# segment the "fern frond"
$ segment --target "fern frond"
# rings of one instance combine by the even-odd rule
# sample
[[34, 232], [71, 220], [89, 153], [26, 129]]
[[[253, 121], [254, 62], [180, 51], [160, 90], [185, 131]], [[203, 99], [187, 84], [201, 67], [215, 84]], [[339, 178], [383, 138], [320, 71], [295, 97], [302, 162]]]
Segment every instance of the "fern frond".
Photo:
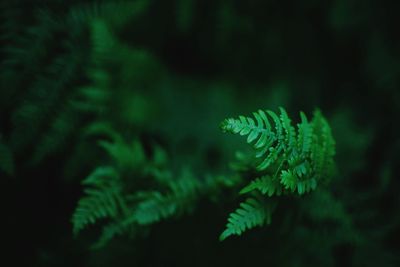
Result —
[[270, 196], [275, 195], [281, 195], [282, 191], [282, 185], [281, 185], [279, 180], [278, 179], [274, 179], [270, 176], [263, 176], [259, 178], [257, 178], [254, 180], [248, 185], [240, 191], [240, 194], [243, 194], [248, 193], [254, 190], [259, 190], [262, 194]]
[[329, 125], [319, 110], [314, 112], [314, 117], [312, 122], [314, 130], [313, 141], [314, 145], [311, 152], [311, 158], [316, 176], [320, 179], [328, 180], [327, 178], [333, 175], [334, 169], [334, 164], [333, 157], [335, 154], [335, 142], [332, 136], [331, 130]]
[[281, 116], [280, 116], [283, 128], [285, 130], [286, 134], [286, 140], [285, 138], [286, 143], [289, 147], [293, 147], [295, 145], [296, 139], [296, 134], [295, 129], [291, 124], [291, 120], [288, 116], [287, 112], [281, 107], [280, 108]]
[[[281, 108], [281, 113], [280, 117], [275, 113], [268, 110], [266, 115], [264, 111], [260, 110], [256, 113], [252, 113], [257, 121], [257, 125], [253, 118], [247, 118], [243, 116], [239, 116], [239, 119], [228, 118], [221, 125], [222, 131], [243, 135], [248, 135], [247, 141], [249, 144], [253, 143], [253, 146], [256, 150], [256, 157], [259, 158], [266, 157], [258, 164], [257, 169], [260, 171], [266, 170], [269, 166], [274, 164], [279, 157], [279, 155], [287, 150], [291, 149], [295, 142], [296, 133], [294, 129], [291, 125], [291, 121], [288, 117], [285, 110]], [[269, 121], [267, 114], [268, 114], [273, 121], [275, 130], [273, 130]], [[266, 153], [269, 156], [265, 157]]]
[[239, 119], [235, 119], [231, 118], [224, 120], [221, 127], [224, 132], [230, 132], [236, 134], [244, 135], [248, 135], [247, 141], [249, 144], [255, 141], [254, 147], [258, 149], [264, 147], [268, 147], [267, 144], [271, 144], [275, 139], [275, 135], [270, 129], [271, 127], [268, 119], [264, 111], [260, 110], [259, 109], [258, 113], [253, 113], [255, 118], [256, 118], [257, 124], [255, 122], [252, 118], [245, 118], [244, 116], [240, 116]]
[[290, 171], [289, 171], [283, 170], [285, 171], [282, 171], [280, 179], [282, 184], [285, 188], [286, 189], [292, 191], [290, 192], [294, 192], [297, 186], [297, 179], [295, 175]]
[[[312, 121], [308, 122], [306, 115], [302, 112], [300, 113], [301, 121], [298, 125], [298, 132], [296, 133], [295, 129], [292, 125], [291, 120], [284, 109], [280, 107], [280, 117], [272, 111], [259, 111], [253, 114], [255, 119], [242, 116], [238, 119], [228, 118], [221, 124], [224, 131], [242, 135], [248, 135], [247, 142], [253, 146], [255, 150], [255, 154], [254, 159], [257, 163], [256, 171], [260, 173], [262, 178], [258, 178], [251, 182], [247, 187], [242, 190], [242, 193], [251, 191], [257, 189], [265, 194], [273, 195], [278, 187], [277, 183], [271, 181], [279, 181], [283, 189], [291, 193], [296, 192], [301, 195], [315, 189], [320, 180], [327, 180], [332, 176], [334, 165], [333, 157], [335, 153], [335, 144], [328, 124], [320, 112], [316, 110]], [[270, 125], [267, 115], [272, 119], [274, 127]]]
[[[303, 195], [316, 189], [318, 184], [331, 178], [333, 174], [334, 164], [333, 157], [335, 153], [335, 143], [328, 123], [319, 111], [314, 112], [314, 117], [310, 123], [303, 112], [300, 113], [301, 122], [297, 125], [298, 129], [297, 134], [287, 113], [282, 107], [279, 116], [274, 112], [268, 110], [265, 112], [260, 110], [253, 114], [255, 119], [241, 116], [237, 119], [229, 118], [223, 121], [221, 125], [223, 131], [247, 137], [247, 143], [252, 145], [255, 150], [253, 157], [254, 169], [244, 169], [250, 174], [255, 177], [248, 185], [241, 190], [240, 194], [252, 193], [256, 190], [269, 197], [282, 194], [292, 194]], [[233, 234], [239, 235], [244, 231], [258, 225], [264, 225], [266, 214], [271, 215], [264, 212], [267, 207], [252, 199], [245, 203], [235, 212], [231, 214], [227, 228], [220, 237], [221, 241]], [[269, 121], [268, 117], [273, 121], [272, 125]]]
[[189, 211], [199, 194], [196, 194], [196, 190], [200, 190], [200, 184], [195, 177], [192, 176], [190, 172], [184, 170], [179, 181], [170, 182], [169, 186], [170, 190], [167, 194], [162, 194], [158, 191], [142, 193], [145, 199], [137, 205], [137, 208], [135, 212], [136, 221], [141, 225], [151, 224], [178, 214]]
[[[241, 116], [237, 119], [229, 118], [223, 121], [221, 125], [223, 131], [247, 137], [247, 143], [252, 145], [255, 150], [253, 160], [256, 164], [255, 170], [246, 170], [253, 175], [258, 175], [248, 185], [241, 190], [240, 194], [252, 193], [256, 190], [269, 197], [282, 194], [294, 194], [303, 195], [316, 189], [318, 184], [331, 178], [333, 174], [334, 164], [333, 157], [335, 153], [335, 143], [328, 123], [319, 111], [314, 112], [314, 117], [310, 123], [303, 112], [300, 113], [301, 122], [297, 125], [298, 129], [297, 134], [285, 109], [279, 107], [280, 113], [279, 117], [275, 112], [269, 110], [265, 112], [261, 110], [252, 114], [254, 118]], [[271, 213], [268, 207], [253, 199], [241, 204], [241, 208], [231, 214], [227, 228], [220, 237], [221, 241], [234, 234], [239, 235], [246, 230], [254, 227], [263, 225], [265, 221], [269, 222]], [[269, 117], [273, 123], [269, 122]]]
[[239, 208], [234, 212], [230, 214], [227, 226], [226, 224], [226, 229], [220, 236], [220, 242], [232, 235], [240, 235], [244, 232], [255, 227], [260, 226], [271, 223], [271, 219], [272, 209], [270, 206], [266, 206], [261, 203], [257, 200], [252, 198], [250, 198], [241, 203]]
[[164, 195], [157, 191], [152, 192], [147, 192], [146, 195], [147, 199], [139, 203], [135, 213], [136, 220], [138, 224], [142, 225], [146, 225], [154, 223], [166, 218], [170, 217], [175, 214], [178, 209], [177, 200], [171, 195]]
[[99, 238], [90, 248], [96, 250], [104, 247], [113, 239], [117, 236], [122, 235], [128, 232], [128, 231], [132, 232], [135, 228], [131, 223], [127, 223], [125, 220], [119, 221], [121, 220], [116, 220], [113, 222], [108, 224], [103, 227], [102, 232]]
[[300, 112], [301, 121], [302, 122], [298, 124], [298, 148], [300, 152], [300, 153], [304, 154], [309, 152], [310, 151], [313, 137], [313, 129], [312, 125], [308, 122], [308, 120], [306, 116], [303, 112]]
[[77, 234], [88, 225], [96, 223], [98, 220], [106, 218], [116, 218], [119, 214], [125, 210], [125, 205], [121, 193], [122, 188], [121, 187], [118, 173], [111, 167], [99, 167], [81, 183], [89, 187], [85, 189], [86, 196], [79, 200], [78, 205], [72, 217], [73, 229], [74, 234]]
[[100, 140], [98, 143], [108, 154], [115, 162], [119, 168], [124, 169], [134, 169], [142, 165], [145, 161], [145, 155], [144, 150], [141, 144], [136, 139], [131, 143], [126, 143], [120, 135], [115, 135], [113, 141]]
[[294, 174], [290, 171], [282, 171], [281, 178], [281, 182], [285, 189], [290, 190], [290, 192], [294, 192], [297, 190], [298, 194], [301, 195], [305, 193], [315, 190], [317, 186], [317, 182], [315, 178], [311, 178], [306, 180], [299, 180], [295, 174]]

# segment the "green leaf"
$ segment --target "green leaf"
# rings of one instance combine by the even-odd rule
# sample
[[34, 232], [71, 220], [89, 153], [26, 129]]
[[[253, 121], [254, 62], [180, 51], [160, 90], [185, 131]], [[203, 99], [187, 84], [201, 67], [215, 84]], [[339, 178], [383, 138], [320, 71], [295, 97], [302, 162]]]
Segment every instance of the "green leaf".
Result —
[[263, 176], [259, 178], [257, 178], [254, 180], [248, 185], [240, 191], [240, 194], [243, 194], [248, 193], [254, 190], [259, 190], [262, 194], [270, 196], [272, 196], [275, 194], [280, 196], [282, 192], [282, 188], [280, 183], [279, 180], [274, 180], [272, 177], [268, 176]]
[[85, 196], [79, 200], [78, 205], [72, 217], [73, 229], [74, 234], [76, 235], [89, 224], [94, 224], [99, 220], [105, 218], [115, 218], [126, 210], [125, 204], [122, 197], [122, 189], [118, 175], [112, 167], [99, 167], [81, 183], [91, 187], [85, 188]]
[[240, 235], [244, 232], [248, 230], [258, 226], [262, 226], [265, 224], [270, 224], [271, 220], [272, 208], [266, 207], [257, 200], [252, 198], [250, 198], [240, 204], [240, 207], [235, 212], [231, 213], [227, 223], [225, 231], [220, 235], [220, 242], [232, 235]]

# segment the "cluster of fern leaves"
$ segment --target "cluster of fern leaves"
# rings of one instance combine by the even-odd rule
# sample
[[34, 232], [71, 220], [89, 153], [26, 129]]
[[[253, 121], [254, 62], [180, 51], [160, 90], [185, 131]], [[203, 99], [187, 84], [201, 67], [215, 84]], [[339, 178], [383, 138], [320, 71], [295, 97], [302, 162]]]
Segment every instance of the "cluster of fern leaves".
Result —
[[334, 164], [335, 144], [329, 125], [319, 110], [314, 112], [313, 119], [309, 122], [304, 112], [299, 113], [301, 120], [297, 125], [297, 134], [285, 109], [281, 108], [279, 115], [272, 111], [263, 111], [253, 112], [254, 118], [241, 116], [237, 119], [231, 118], [225, 120], [221, 126], [223, 131], [247, 137], [247, 141], [254, 149], [254, 154], [247, 161], [251, 163], [250, 169], [253, 169], [250, 182], [239, 193], [253, 195], [244, 202], [240, 204], [240, 208], [230, 215], [226, 229], [219, 238], [223, 240], [232, 235], [240, 235], [248, 229], [270, 223], [275, 201], [267, 198], [274, 196], [297, 194], [301, 196], [316, 189], [318, 185], [326, 183], [332, 176], [334, 172]]
[[[67, 144], [69, 138], [81, 134], [75, 128], [83, 128], [85, 117], [95, 122], [86, 127], [88, 134], [101, 132], [107, 136], [98, 142], [109, 157], [109, 162], [96, 168], [82, 183], [85, 188], [85, 195], [80, 199], [72, 220], [75, 235], [91, 224], [104, 221], [102, 233], [95, 247], [102, 247], [115, 236], [123, 234], [136, 235], [139, 230], [157, 222], [192, 211], [201, 198], [215, 198], [224, 187], [234, 188], [246, 182], [239, 195], [248, 195], [236, 211], [230, 214], [226, 228], [219, 238], [223, 240], [232, 235], [239, 235], [251, 228], [271, 223], [272, 212], [276, 209], [280, 197], [295, 195], [301, 196], [314, 190], [320, 185], [328, 182], [334, 171], [335, 144], [328, 123], [319, 111], [315, 111], [311, 122], [302, 111], [296, 131], [285, 109], [280, 108], [280, 114], [270, 111], [259, 110], [250, 117], [228, 118], [222, 124], [223, 131], [247, 137], [247, 143], [254, 148], [254, 154], [246, 158], [239, 179], [205, 175], [202, 180], [186, 168], [176, 171], [169, 168], [165, 151], [156, 145], [146, 152], [139, 140], [128, 142], [109, 125], [116, 124], [125, 110], [119, 112], [121, 99], [114, 99], [126, 94], [119, 88], [112, 88], [112, 76], [107, 69], [121, 59], [146, 57], [146, 62], [152, 61], [141, 52], [135, 51], [119, 43], [109, 27], [122, 27], [127, 21], [147, 8], [149, 1], [138, 1], [130, 3], [89, 5], [73, 8], [65, 14], [56, 15], [41, 9], [33, 19], [35, 23], [25, 31], [19, 28], [20, 34], [15, 34], [16, 24], [10, 25], [3, 38], [8, 44], [3, 51], [7, 71], [0, 75], [2, 88], [10, 84], [17, 90], [1, 90], [1, 112], [14, 113], [7, 123], [11, 125], [0, 137], [0, 171], [12, 176], [15, 168], [14, 157], [26, 158], [21, 152], [30, 151], [28, 161], [36, 164]], [[60, 35], [64, 38], [58, 47], [48, 47], [53, 39]], [[182, 31], [190, 26], [190, 19], [183, 19], [178, 23]], [[84, 73], [91, 83], [83, 85], [80, 73]], [[193, 5], [181, 2], [181, 9], [192, 9]], [[15, 76], [16, 72], [27, 78], [20, 82]], [[11, 6], [3, 13], [8, 17], [13, 11]], [[122, 115], [121, 123], [128, 123], [126, 115]], [[26, 136], [26, 129], [30, 129], [30, 135]], [[33, 67], [42, 64], [41, 68]]]
[[[216, 199], [222, 188], [231, 187], [235, 188], [245, 180], [243, 175], [241, 179], [208, 176], [204, 179], [197, 178], [188, 169], [184, 169], [177, 175], [168, 168], [166, 153], [156, 145], [148, 156], [138, 140], [128, 144], [117, 132], [100, 123], [92, 126], [91, 134], [100, 130], [108, 134], [108, 139], [100, 140], [99, 145], [108, 153], [111, 164], [97, 167], [82, 183], [85, 187], [85, 196], [80, 200], [72, 219], [75, 235], [89, 225], [104, 219], [108, 222], [103, 226], [103, 231], [95, 247], [102, 247], [115, 235], [129, 233], [134, 236], [142, 228], [163, 220], [192, 211], [200, 199], [205, 198]], [[254, 155], [249, 159], [252, 179], [239, 193], [250, 195], [230, 217], [225, 231], [220, 236], [221, 241], [232, 235], [239, 235], [251, 228], [271, 223], [271, 216], [278, 203], [277, 199], [272, 196], [302, 195], [316, 189], [318, 184], [327, 183], [333, 174], [334, 166], [333, 158], [334, 152], [334, 141], [328, 124], [320, 112], [316, 111], [310, 123], [302, 112], [297, 134], [285, 110], [282, 107], [280, 116], [271, 111], [265, 112], [261, 110], [255, 113], [253, 118], [226, 119], [222, 124], [222, 130], [248, 137], [246, 141], [256, 149]], [[273, 119], [272, 126], [267, 114]]]
[[135, 236], [149, 226], [162, 220], [167, 219], [191, 212], [200, 198], [214, 198], [222, 188], [231, 186], [231, 182], [220, 176], [207, 176], [202, 179], [196, 178], [190, 169], [184, 168], [177, 174], [169, 169], [166, 152], [158, 146], [154, 146], [149, 156], [139, 141], [127, 142], [117, 133], [110, 128], [96, 126], [97, 130], [91, 130], [92, 134], [101, 129], [107, 129], [108, 139], [99, 140], [99, 144], [105, 151], [109, 158], [109, 164], [97, 167], [83, 182], [85, 196], [80, 199], [72, 219], [73, 231], [76, 235], [89, 225], [95, 223], [103, 223], [103, 229], [99, 239], [92, 247], [99, 248], [107, 244], [114, 236], [124, 234]]

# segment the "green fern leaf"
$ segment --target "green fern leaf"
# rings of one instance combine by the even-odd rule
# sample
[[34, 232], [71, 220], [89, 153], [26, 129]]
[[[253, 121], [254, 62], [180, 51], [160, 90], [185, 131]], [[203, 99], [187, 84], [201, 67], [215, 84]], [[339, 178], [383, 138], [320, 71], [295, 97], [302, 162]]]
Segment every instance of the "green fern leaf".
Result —
[[296, 133], [294, 128], [291, 124], [291, 120], [288, 116], [287, 112], [281, 107], [279, 108], [281, 113], [280, 117], [281, 119], [282, 125], [286, 133], [286, 142], [289, 148], [290, 147], [294, 147], [296, 140]]
[[157, 191], [141, 193], [141, 197], [145, 199], [138, 204], [134, 215], [138, 224], [143, 225], [151, 224], [159, 221], [162, 219], [168, 218], [190, 210], [196, 198], [199, 194], [195, 192], [200, 190], [200, 185], [196, 178], [192, 176], [188, 170], [183, 170], [180, 179], [169, 184], [170, 192], [164, 195]]
[[249, 198], [244, 202], [240, 204], [240, 208], [235, 211], [236, 212], [231, 213], [226, 226], [226, 230], [220, 235], [220, 241], [224, 240], [230, 236], [235, 235], [240, 235], [244, 232], [257, 226], [262, 226], [265, 224], [271, 224], [271, 217], [272, 209], [266, 207], [258, 201], [252, 198]]
[[72, 217], [73, 229], [74, 234], [77, 234], [88, 225], [96, 223], [98, 220], [106, 218], [116, 218], [124, 209], [124, 204], [121, 195], [121, 187], [119, 183], [119, 177], [117, 172], [111, 167], [99, 167], [81, 183], [89, 187], [85, 191], [86, 196], [79, 200], [78, 205]]
[[290, 171], [283, 170], [281, 174], [281, 182], [284, 187], [289, 190], [293, 192], [294, 192], [297, 186], [297, 179], [295, 175]]
[[254, 180], [247, 186], [240, 191], [240, 194], [243, 194], [248, 193], [254, 190], [259, 190], [262, 194], [266, 194], [269, 196], [277, 195], [281, 195], [282, 191], [282, 187], [278, 179], [275, 180], [271, 178], [273, 177], [267, 176], [263, 176]]
[[261, 110], [257, 113], [253, 113], [256, 119], [257, 123], [251, 118], [247, 118], [243, 116], [239, 116], [238, 120], [231, 118], [227, 119], [221, 124], [221, 128], [226, 132], [230, 132], [236, 134], [244, 135], [248, 135], [247, 141], [249, 144], [255, 141], [254, 148], [260, 148], [265, 147], [268, 142], [271, 143], [274, 139], [274, 134], [269, 130], [271, 127], [265, 112]]
[[302, 122], [298, 124], [298, 147], [299, 151], [303, 154], [307, 153], [310, 151], [312, 142], [313, 134], [313, 128], [311, 124], [310, 125], [306, 116], [303, 112], [300, 112], [301, 121]]
[[130, 144], [126, 143], [120, 135], [115, 135], [112, 141], [101, 140], [98, 143], [109, 155], [121, 169], [134, 169], [139, 167], [143, 165], [145, 161], [145, 155], [144, 150], [141, 144], [136, 140]]
[[178, 205], [176, 200], [173, 196], [169, 195], [165, 196], [157, 191], [152, 192], [146, 192], [147, 199], [139, 203], [135, 212], [136, 222], [141, 225], [146, 225], [158, 222], [162, 219], [168, 218], [172, 216], [176, 213], [178, 209]]
[[311, 153], [311, 158], [317, 178], [326, 180], [333, 175], [334, 168], [334, 164], [333, 157], [335, 154], [335, 142], [332, 136], [331, 130], [329, 125], [318, 109], [314, 114], [314, 117], [312, 122], [314, 130], [313, 141], [313, 145]]

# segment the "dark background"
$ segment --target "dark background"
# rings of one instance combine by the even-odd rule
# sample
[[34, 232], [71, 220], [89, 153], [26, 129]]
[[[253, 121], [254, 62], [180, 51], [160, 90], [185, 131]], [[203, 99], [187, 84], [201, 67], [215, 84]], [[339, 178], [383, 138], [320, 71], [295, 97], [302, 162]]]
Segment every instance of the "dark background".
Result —
[[[16, 1], [1, 2], [0, 162], [3, 244], [6, 256], [13, 265], [40, 266], [250, 266], [258, 264], [277, 266], [398, 266], [400, 223], [399, 172], [400, 58], [398, 20], [399, 4], [391, 1], [353, 0], [315, 1], [158, 0], [131, 1], [117, 7], [110, 1]], [[290, 231], [280, 232], [285, 211], [276, 214], [271, 226], [250, 231], [241, 237], [219, 242], [218, 237], [223, 229], [227, 215], [238, 204], [229, 200], [217, 206], [206, 201], [200, 203], [193, 214], [154, 225], [147, 237], [132, 240], [123, 236], [100, 251], [90, 251], [89, 246], [96, 236], [96, 227], [75, 239], [72, 234], [71, 216], [82, 193], [81, 180], [103, 159], [93, 142], [82, 137], [82, 129], [98, 117], [98, 113], [77, 111], [72, 104], [79, 96], [78, 89], [92, 82], [91, 71], [95, 60], [92, 55], [99, 48], [94, 45], [92, 19], [101, 19], [112, 36], [100, 41], [108, 52], [101, 64], [109, 80], [107, 84], [110, 94], [100, 115], [110, 121], [126, 136], [138, 136], [143, 143], [157, 142], [167, 150], [174, 166], [190, 165], [199, 173], [213, 172], [226, 173], [235, 151], [241, 147], [240, 140], [222, 134], [218, 128], [220, 122], [226, 117], [249, 114], [259, 108], [277, 110], [278, 105], [285, 107], [294, 119], [302, 109], [309, 115], [317, 106], [326, 115], [336, 140], [338, 173], [329, 188], [336, 201], [342, 205], [361, 241], [355, 242], [336, 233], [338, 222], [304, 222], [300, 225], [292, 223]], [[108, 49], [106, 40], [114, 40], [117, 46]], [[283, 204], [290, 210], [297, 206]], [[334, 209], [321, 204], [321, 209]]]

